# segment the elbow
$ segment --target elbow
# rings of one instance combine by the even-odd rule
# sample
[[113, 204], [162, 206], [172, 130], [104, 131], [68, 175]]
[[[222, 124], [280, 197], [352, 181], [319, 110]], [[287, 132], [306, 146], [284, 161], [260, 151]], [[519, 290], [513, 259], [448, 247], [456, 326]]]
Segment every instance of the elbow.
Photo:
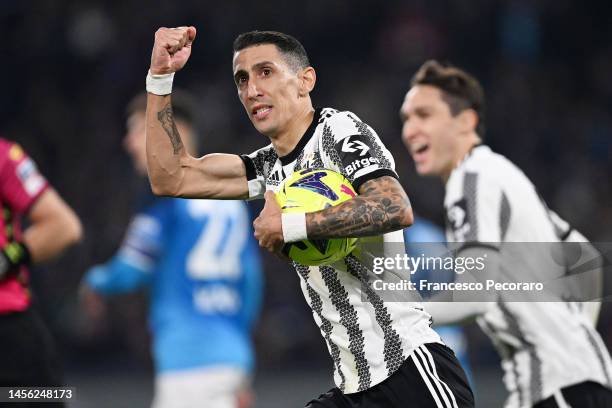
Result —
[[153, 174], [149, 170], [148, 177], [151, 190], [154, 195], [159, 196], [178, 197], [180, 192], [180, 187], [179, 183], [177, 183], [175, 178], [162, 176], [159, 174]]
[[174, 197], [178, 197], [179, 195], [178, 189], [174, 188], [176, 189], [171, 188], [167, 185], [166, 185], [159, 183], [155, 183], [151, 180], [150, 184], [152, 193], [157, 196]]
[[150, 180], [150, 184], [152, 193], [157, 196], [164, 196], [168, 195], [168, 190], [161, 185], [156, 183], [152, 180]]
[[75, 244], [81, 241], [83, 237], [83, 229], [82, 224], [80, 220], [76, 214], [72, 213], [67, 218], [65, 222], [65, 234], [66, 246], [70, 246]]

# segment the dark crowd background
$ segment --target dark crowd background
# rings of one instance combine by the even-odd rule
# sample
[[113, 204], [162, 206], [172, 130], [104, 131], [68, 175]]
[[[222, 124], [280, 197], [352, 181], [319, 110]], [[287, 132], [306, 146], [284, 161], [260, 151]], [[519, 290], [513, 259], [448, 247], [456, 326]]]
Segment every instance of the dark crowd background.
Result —
[[[349, 1], [257, 2], [187, 0], [176, 2], [46, 0], [25, 2], [0, 0], [0, 28], [3, 88], [0, 94], [0, 133], [21, 143], [39, 165], [45, 175], [82, 218], [86, 233], [84, 241], [58, 262], [36, 269], [33, 275], [37, 304], [51, 325], [61, 347], [69, 381], [82, 386], [81, 405], [105, 383], [107, 393], [114, 385], [123, 392], [104, 395], [134, 399], [128, 406], [147, 406], [150, 388], [145, 295], [122, 296], [110, 302], [105, 318], [92, 324], [78, 306], [77, 291], [80, 278], [89, 265], [106, 260], [119, 245], [142, 181], [136, 178], [122, 146], [125, 124], [124, 106], [135, 93], [143, 90], [155, 30], [161, 26], [195, 25], [198, 31], [191, 59], [175, 80], [175, 86], [191, 90], [199, 102], [199, 126], [204, 152], [248, 153], [269, 142], [254, 130], [238, 100], [231, 72], [231, 43], [238, 33], [254, 29], [270, 29], [288, 32], [302, 41], [318, 74], [313, 103], [353, 111], [375, 128], [395, 156], [398, 172], [417, 213], [442, 225], [442, 186], [436, 179], [419, 179], [401, 142], [398, 112], [412, 74], [425, 59], [436, 58], [464, 67], [483, 80], [488, 101], [486, 143], [518, 164], [533, 181], [548, 204], [593, 241], [612, 241], [612, 34], [611, 7], [607, 2], [556, 0]], [[299, 288], [297, 274], [267, 255], [265, 306], [256, 333], [260, 406], [273, 407], [275, 399], [266, 402], [266, 384], [277, 384], [281, 376], [294, 395], [313, 381], [312, 397], [331, 382], [331, 362]], [[478, 393], [498, 402], [503, 396], [500, 379], [491, 389], [484, 373], [495, 372], [498, 361], [488, 342], [473, 326], [468, 331]], [[599, 328], [609, 348], [612, 344], [612, 308], [605, 304]], [[262, 206], [252, 205], [254, 215]]]

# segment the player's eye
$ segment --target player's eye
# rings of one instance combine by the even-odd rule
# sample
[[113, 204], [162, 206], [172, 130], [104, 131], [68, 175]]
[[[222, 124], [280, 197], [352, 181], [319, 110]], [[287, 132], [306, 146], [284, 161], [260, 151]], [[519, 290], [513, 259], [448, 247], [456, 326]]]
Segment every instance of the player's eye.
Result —
[[271, 75], [272, 71], [272, 70], [268, 68], [264, 68], [262, 71], [263, 76], [267, 76]]
[[238, 85], [242, 85], [246, 83], [247, 81], [247, 77], [245, 76], [239, 76], [238, 78], [237, 76], [236, 83]]
[[425, 119], [429, 117], [431, 112], [423, 110], [420, 110], [416, 112], [416, 116], [417, 116], [422, 119]]

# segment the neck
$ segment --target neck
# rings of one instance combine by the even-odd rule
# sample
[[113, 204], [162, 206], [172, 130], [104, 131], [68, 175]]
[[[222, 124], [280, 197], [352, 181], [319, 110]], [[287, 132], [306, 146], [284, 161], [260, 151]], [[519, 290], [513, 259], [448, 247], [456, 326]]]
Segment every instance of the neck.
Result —
[[311, 105], [305, 107], [293, 116], [285, 128], [285, 129], [271, 137], [270, 135], [271, 142], [278, 156], [283, 157], [290, 153], [297, 145], [309, 127], [314, 117], [314, 110]]
[[460, 143], [451, 163], [447, 169], [440, 176], [445, 184], [453, 170], [457, 168], [472, 149], [483, 141], [478, 137], [479, 136], [475, 133], [469, 137], [464, 143]]

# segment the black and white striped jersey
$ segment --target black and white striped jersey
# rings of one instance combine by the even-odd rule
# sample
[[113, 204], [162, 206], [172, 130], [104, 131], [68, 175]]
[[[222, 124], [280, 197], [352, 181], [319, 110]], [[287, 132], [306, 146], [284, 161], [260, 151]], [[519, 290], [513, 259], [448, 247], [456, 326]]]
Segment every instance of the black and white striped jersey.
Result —
[[[325, 340], [334, 365], [334, 381], [343, 393], [353, 393], [367, 389], [383, 381], [396, 371], [414, 349], [425, 343], [441, 342], [439, 337], [430, 327], [430, 317], [415, 299], [393, 302], [384, 301], [367, 284], [374, 275], [366, 259], [384, 255], [384, 242], [404, 243], [402, 231], [359, 240], [357, 252], [330, 266], [310, 267], [293, 263], [301, 281], [302, 291]], [[357, 191], [364, 182], [383, 176], [397, 177], [393, 158], [372, 128], [363, 122], [354, 113], [326, 108], [316, 110], [312, 124], [291, 153], [279, 159], [271, 144], [248, 155], [241, 156], [246, 166], [250, 198], [261, 198], [266, 190], [277, 191], [282, 181], [296, 171], [308, 168], [326, 168], [343, 174]], [[376, 279], [398, 279], [398, 274], [386, 272], [382, 275], [376, 275]], [[374, 255], [372, 248], [380, 248], [380, 253]]]
[[[553, 278], [565, 274], [563, 266], [551, 262], [550, 252], [546, 253], [546, 244], [558, 242], [570, 227], [547, 208], [530, 181], [521, 170], [504, 157], [491, 151], [489, 147], [481, 145], [474, 148], [452, 172], [446, 184], [445, 207], [447, 218], [447, 239], [451, 242], [496, 248], [500, 254], [501, 273], [519, 280], [535, 276]], [[491, 302], [488, 310], [478, 318], [478, 323], [491, 338], [501, 355], [505, 384], [510, 393], [506, 408], [530, 407], [539, 401], [552, 396], [564, 387], [586, 381], [593, 381], [612, 388], [612, 364], [608, 351], [588, 316], [568, 302], [538, 302], [537, 296], [518, 302], [505, 302], [503, 296], [499, 296], [497, 302]]]

